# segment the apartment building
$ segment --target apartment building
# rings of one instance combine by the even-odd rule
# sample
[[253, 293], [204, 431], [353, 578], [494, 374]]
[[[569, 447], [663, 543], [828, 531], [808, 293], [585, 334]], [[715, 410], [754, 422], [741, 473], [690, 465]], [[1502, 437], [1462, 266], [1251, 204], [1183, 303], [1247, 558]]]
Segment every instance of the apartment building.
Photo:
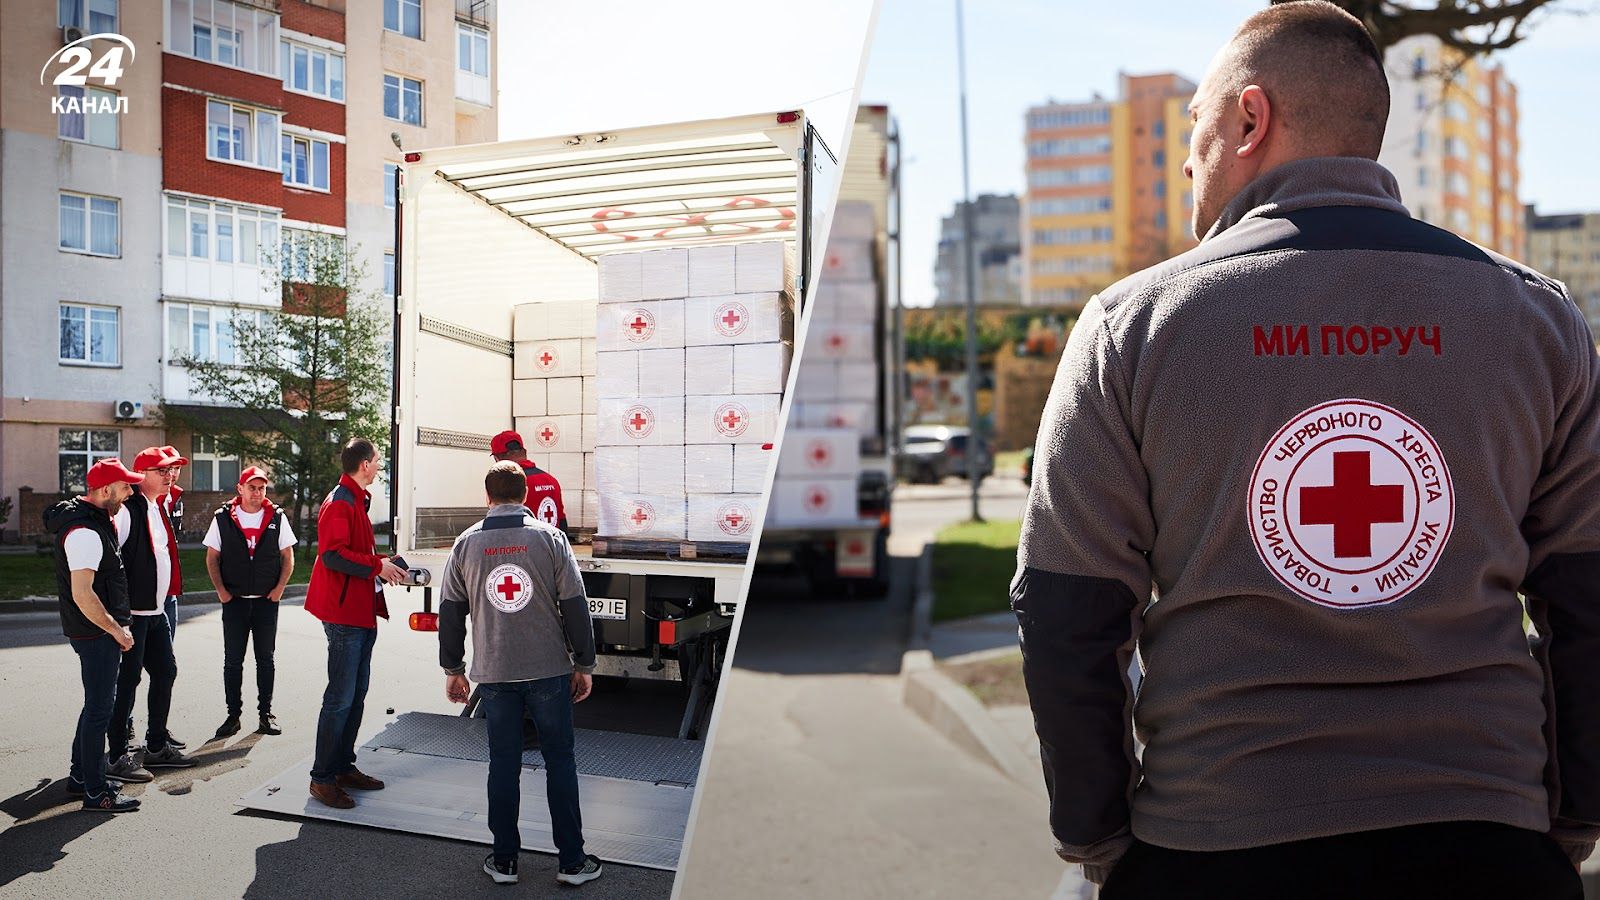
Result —
[[[365, 290], [393, 293], [393, 178], [403, 150], [496, 139], [494, 14], [491, 0], [61, 0], [8, 6], [0, 41], [0, 179], [0, 495], [18, 501], [6, 532], [36, 533], [40, 507], [82, 487], [85, 470], [98, 457], [131, 454], [149, 444], [174, 443], [193, 459], [181, 482], [203, 504], [231, 488], [242, 461], [219, 456], [210, 435], [168, 432], [158, 424], [163, 405], [214, 408], [177, 361], [184, 356], [230, 361], [234, 332], [281, 303], [277, 279], [262, 268], [295, 255], [314, 232], [347, 241], [365, 272]], [[38, 74], [62, 47], [85, 35], [118, 34], [130, 44], [113, 85], [91, 75], [85, 84], [56, 86]], [[95, 61], [121, 42], [104, 37], [86, 45]]]
[[1539, 215], [1531, 205], [1526, 208], [1527, 262], [1540, 271], [1565, 283], [1572, 298], [1584, 312], [1593, 330], [1600, 334], [1600, 212]]
[[[1021, 304], [1023, 271], [1021, 253], [1021, 203], [1016, 195], [981, 194], [972, 202], [975, 238], [973, 251], [977, 269], [976, 302], [985, 305], [1017, 306]], [[943, 218], [935, 263], [935, 306], [963, 305], [967, 299], [966, 250], [964, 241], [966, 201], [959, 201], [952, 213]]]

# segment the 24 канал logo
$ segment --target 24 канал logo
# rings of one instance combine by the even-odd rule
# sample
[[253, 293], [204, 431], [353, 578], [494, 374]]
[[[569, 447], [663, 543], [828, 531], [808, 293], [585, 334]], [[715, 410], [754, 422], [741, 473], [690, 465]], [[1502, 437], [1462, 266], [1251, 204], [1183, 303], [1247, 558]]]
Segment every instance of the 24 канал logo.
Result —
[[[126, 113], [128, 109], [128, 96], [89, 86], [94, 82], [105, 88], [114, 88], [125, 73], [124, 57], [129, 65], [136, 59], [136, 48], [131, 40], [117, 33], [105, 32], [75, 38], [51, 54], [41, 69], [39, 83], [45, 86], [47, 77], [54, 69], [55, 75], [49, 83], [57, 89], [51, 100], [52, 112], [57, 115], [78, 115]], [[93, 49], [95, 41], [110, 42], [97, 58]]]

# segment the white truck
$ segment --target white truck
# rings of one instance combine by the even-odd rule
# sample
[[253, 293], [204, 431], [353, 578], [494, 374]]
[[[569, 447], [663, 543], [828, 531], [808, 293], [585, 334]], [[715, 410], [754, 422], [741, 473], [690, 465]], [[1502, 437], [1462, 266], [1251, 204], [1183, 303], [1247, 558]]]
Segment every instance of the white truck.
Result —
[[[794, 111], [689, 123], [407, 152], [400, 176], [394, 345], [396, 376], [392, 443], [394, 548], [411, 567], [439, 576], [456, 535], [484, 515], [482, 482], [492, 435], [513, 426], [513, 309], [533, 301], [585, 301], [598, 307], [600, 257], [617, 252], [777, 241], [790, 243], [797, 320], [822, 255], [812, 236], [823, 234], [839, 176], [837, 163], [803, 113]], [[591, 545], [575, 542], [593, 614], [601, 678], [668, 678], [686, 682], [690, 693], [678, 736], [703, 738], [744, 579], [745, 559], [724, 553], [712, 559], [688, 542], [656, 544], [650, 559], [595, 554]], [[437, 626], [430, 587], [413, 587], [411, 626], [422, 631]], [[569, 524], [592, 534], [595, 514], [575, 491], [566, 491]]]
[[761, 571], [798, 570], [818, 592], [880, 596], [888, 591], [887, 546], [899, 410], [894, 347], [899, 347], [898, 321], [891, 313], [898, 305], [898, 141], [887, 106], [865, 104], [858, 108], [827, 249], [821, 265], [779, 466], [756, 561]]

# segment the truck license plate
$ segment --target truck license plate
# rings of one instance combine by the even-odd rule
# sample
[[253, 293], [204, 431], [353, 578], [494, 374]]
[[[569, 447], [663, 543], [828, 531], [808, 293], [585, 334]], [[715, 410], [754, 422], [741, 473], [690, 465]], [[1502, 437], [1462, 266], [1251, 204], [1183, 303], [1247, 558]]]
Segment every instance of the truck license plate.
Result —
[[606, 598], [588, 597], [589, 610], [592, 618], [614, 620], [627, 620], [627, 604], [625, 599], [617, 598]]

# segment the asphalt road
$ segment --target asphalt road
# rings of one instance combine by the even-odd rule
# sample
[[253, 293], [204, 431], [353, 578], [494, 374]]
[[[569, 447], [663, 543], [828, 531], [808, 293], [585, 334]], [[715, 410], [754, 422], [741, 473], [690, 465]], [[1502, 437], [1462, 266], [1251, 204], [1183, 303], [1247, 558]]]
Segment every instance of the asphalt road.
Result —
[[[180, 671], [170, 727], [203, 762], [192, 770], [171, 770], [128, 792], [144, 800], [141, 811], [115, 816], [81, 812], [63, 793], [70, 741], [82, 697], [75, 656], [60, 635], [56, 613], [0, 615], [0, 826], [0, 897], [158, 897], [457, 896], [489, 895], [496, 887], [479, 869], [487, 849], [483, 845], [240, 810], [234, 800], [310, 753], [324, 680], [325, 642], [318, 622], [287, 602], [280, 618], [275, 709], [285, 733], [271, 737], [245, 732], [223, 742], [203, 744], [223, 719], [220, 606], [198, 604], [184, 609], [176, 640]], [[387, 710], [458, 711], [444, 697], [435, 635], [409, 632], [400, 618], [381, 626], [361, 741], [383, 728]], [[635, 684], [620, 692], [595, 695], [578, 707], [580, 727], [615, 727], [619, 721], [646, 733], [674, 734], [683, 701], [673, 685]], [[670, 872], [607, 864], [603, 878], [582, 888], [583, 897], [668, 897], [674, 876]], [[556, 895], [553, 856], [523, 852], [518, 891]], [[246, 711], [253, 709], [253, 663], [246, 660]], [[141, 689], [138, 726], [142, 731], [144, 697]]]

